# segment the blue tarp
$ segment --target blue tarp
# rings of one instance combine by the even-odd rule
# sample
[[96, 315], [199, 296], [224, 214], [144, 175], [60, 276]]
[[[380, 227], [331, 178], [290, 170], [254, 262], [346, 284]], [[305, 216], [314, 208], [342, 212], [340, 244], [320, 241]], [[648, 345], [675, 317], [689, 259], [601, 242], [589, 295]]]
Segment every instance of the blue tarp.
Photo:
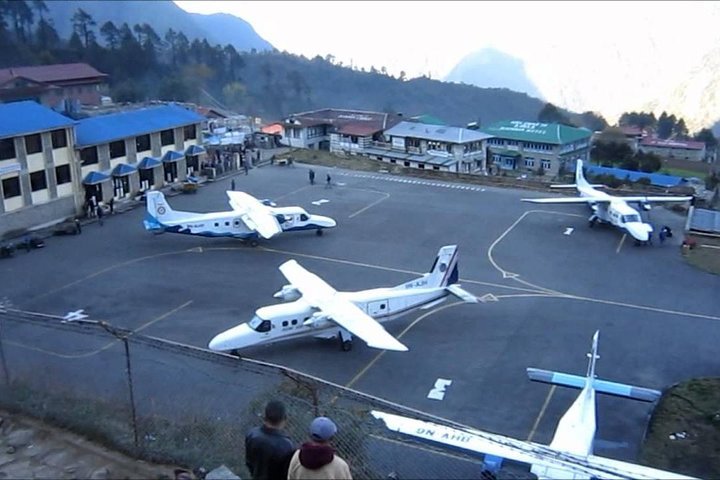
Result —
[[145, 157], [138, 163], [137, 168], [140, 169], [151, 169], [158, 166], [162, 164], [161, 160], [158, 159], [153, 157]]
[[164, 105], [117, 113], [102, 115], [79, 120], [76, 127], [76, 145], [79, 147], [95, 145], [183, 126], [202, 123], [203, 117], [196, 113], [176, 105]]
[[197, 145], [190, 145], [186, 150], [184, 155], [193, 156], [199, 155], [206, 152], [206, 150], [204, 147]]
[[0, 138], [29, 134], [72, 126], [75, 121], [37, 103], [33, 101], [20, 101], [0, 105]]
[[88, 185], [94, 185], [110, 180], [110, 176], [104, 173], [98, 171], [94, 171], [87, 174], [83, 181], [83, 184]]
[[137, 169], [135, 166], [123, 163], [121, 163], [115, 167], [112, 171], [112, 176], [118, 177], [125, 176], [137, 171]]
[[169, 163], [175, 162], [183, 158], [184, 158], [184, 154], [176, 151], [169, 151], [164, 154], [162, 158], [162, 162]]
[[653, 173], [648, 173], [610, 167], [594, 166], [589, 165], [587, 168], [588, 173], [592, 175], [611, 175], [621, 180], [629, 179], [629, 180], [634, 182], [643, 177], [649, 178], [651, 185], [662, 187], [671, 187], [679, 185], [686, 181], [684, 178], [676, 176]]

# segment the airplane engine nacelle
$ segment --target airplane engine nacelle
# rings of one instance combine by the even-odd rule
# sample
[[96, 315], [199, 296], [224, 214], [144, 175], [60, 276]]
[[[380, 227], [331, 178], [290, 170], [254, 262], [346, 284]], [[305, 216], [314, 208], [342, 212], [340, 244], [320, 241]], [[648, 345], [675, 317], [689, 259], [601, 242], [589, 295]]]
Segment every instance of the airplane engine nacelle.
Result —
[[274, 297], [286, 301], [293, 301], [298, 299], [301, 297], [301, 293], [297, 289], [291, 285], [284, 285], [281, 290], [272, 295]]
[[326, 327], [329, 323], [327, 316], [321, 313], [315, 313], [308, 319], [303, 322], [303, 325], [307, 327], [317, 328]]
[[640, 205], [643, 210], [647, 211], [651, 210], [652, 206], [650, 203], [646, 203], [644, 202], [640, 204]]

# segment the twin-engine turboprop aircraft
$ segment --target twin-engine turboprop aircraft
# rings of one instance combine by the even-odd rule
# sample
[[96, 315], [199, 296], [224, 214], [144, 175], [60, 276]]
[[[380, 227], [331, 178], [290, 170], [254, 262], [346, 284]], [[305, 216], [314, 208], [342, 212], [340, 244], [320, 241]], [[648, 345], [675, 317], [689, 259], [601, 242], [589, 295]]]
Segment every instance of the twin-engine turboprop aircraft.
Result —
[[328, 338], [338, 335], [344, 352], [352, 348], [352, 335], [359, 337], [371, 347], [405, 352], [408, 348], [387, 332], [380, 323], [396, 318], [418, 308], [429, 308], [442, 302], [448, 295], [452, 294], [469, 303], [476, 303], [478, 299], [458, 286], [457, 246], [451, 245], [440, 249], [430, 272], [412, 281], [390, 288], [379, 288], [354, 292], [338, 292], [315, 274], [309, 272], [292, 259], [278, 267], [290, 283], [274, 294], [274, 297], [291, 302], [259, 308], [252, 320], [220, 333], [209, 342], [209, 349], [219, 351], [232, 351], [251, 346], [311, 335]]
[[307, 213], [303, 208], [295, 206], [287, 207], [277, 207], [271, 202], [266, 200], [261, 202], [247, 193], [235, 191], [226, 191], [232, 211], [201, 213], [175, 211], [170, 207], [162, 193], [157, 191], [151, 191], [146, 194], [147, 204], [147, 213], [144, 222], [145, 229], [156, 233], [169, 232], [212, 237], [234, 237], [248, 242], [253, 246], [257, 246], [259, 237], [268, 239], [282, 232], [309, 230], [315, 230], [318, 235], [322, 235], [323, 229], [336, 227], [336, 222], [331, 218]]
[[650, 402], [657, 400], [662, 395], [659, 391], [597, 379], [595, 373], [599, 331], [593, 337], [588, 369], [586, 377], [557, 372], [528, 368], [527, 372], [531, 380], [582, 389], [579, 396], [559, 421], [555, 434], [549, 446], [519, 440], [479, 430], [455, 428], [378, 411], [371, 412], [374, 417], [384, 421], [388, 429], [423, 440], [484, 454], [488, 456], [530, 464], [532, 472], [540, 479], [580, 479], [603, 478], [638, 479], [678, 479], [691, 477], [644, 466], [593, 455], [593, 446], [596, 429], [596, 409], [595, 396], [596, 392]]
[[610, 195], [595, 188], [604, 185], [591, 185], [585, 178], [582, 171], [583, 165], [582, 160], [577, 160], [575, 173], [576, 183], [569, 185], [553, 185], [552, 188], [576, 188], [581, 197], [569, 198], [538, 198], [522, 199], [523, 202], [543, 204], [586, 204], [590, 206], [593, 212], [589, 219], [591, 228], [598, 221], [613, 225], [629, 234], [639, 244], [647, 244], [654, 228], [648, 223], [643, 222], [639, 211], [631, 207], [629, 203], [637, 203], [643, 210], [650, 210], [652, 203], [686, 202], [692, 200], [692, 196], [628, 196], [620, 197]]

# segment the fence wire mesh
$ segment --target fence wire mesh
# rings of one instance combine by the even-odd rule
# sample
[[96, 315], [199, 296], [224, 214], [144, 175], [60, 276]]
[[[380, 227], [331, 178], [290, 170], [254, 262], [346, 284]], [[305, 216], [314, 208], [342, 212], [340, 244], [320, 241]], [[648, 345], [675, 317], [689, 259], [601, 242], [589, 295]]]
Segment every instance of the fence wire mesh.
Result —
[[[244, 459], [244, 439], [247, 431], [260, 423], [265, 404], [272, 399], [280, 399], [286, 404], [288, 413], [287, 433], [297, 446], [306, 441], [311, 420], [318, 415], [329, 416], [339, 427], [334, 443], [337, 453], [347, 461], [355, 478], [415, 478], [462, 479], [483, 478], [481, 458], [461, 451], [451, 452], [391, 432], [368, 412], [374, 409], [438, 423], [437, 418], [285, 368], [248, 359], [241, 359], [137, 334], [98, 321], [66, 322], [61, 318], [4, 308], [0, 312], [0, 360], [1, 366], [0, 405], [75, 431], [133, 456], [150, 461], [210, 469], [224, 464], [243, 478], [250, 478]], [[525, 478], [529, 476], [527, 467], [509, 464], [498, 474], [498, 478]]]

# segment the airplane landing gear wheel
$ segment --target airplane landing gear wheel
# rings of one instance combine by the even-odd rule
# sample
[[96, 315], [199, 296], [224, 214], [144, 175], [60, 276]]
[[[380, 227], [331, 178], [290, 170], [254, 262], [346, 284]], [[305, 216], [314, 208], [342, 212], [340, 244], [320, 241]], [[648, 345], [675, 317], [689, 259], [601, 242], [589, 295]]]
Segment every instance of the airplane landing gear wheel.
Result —
[[352, 340], [344, 340], [346, 341], [342, 341], [341, 346], [342, 351], [347, 352], [352, 350]]
[[230, 351], [229, 354], [239, 358], [242, 358], [238, 349], [234, 349]]
[[318, 236], [322, 236], [323, 234], [323, 230], [321, 229], [317, 229], [316, 231], [316, 235]]
[[254, 239], [252, 239], [247, 243], [253, 248], [257, 247], [259, 244], [258, 240]]

